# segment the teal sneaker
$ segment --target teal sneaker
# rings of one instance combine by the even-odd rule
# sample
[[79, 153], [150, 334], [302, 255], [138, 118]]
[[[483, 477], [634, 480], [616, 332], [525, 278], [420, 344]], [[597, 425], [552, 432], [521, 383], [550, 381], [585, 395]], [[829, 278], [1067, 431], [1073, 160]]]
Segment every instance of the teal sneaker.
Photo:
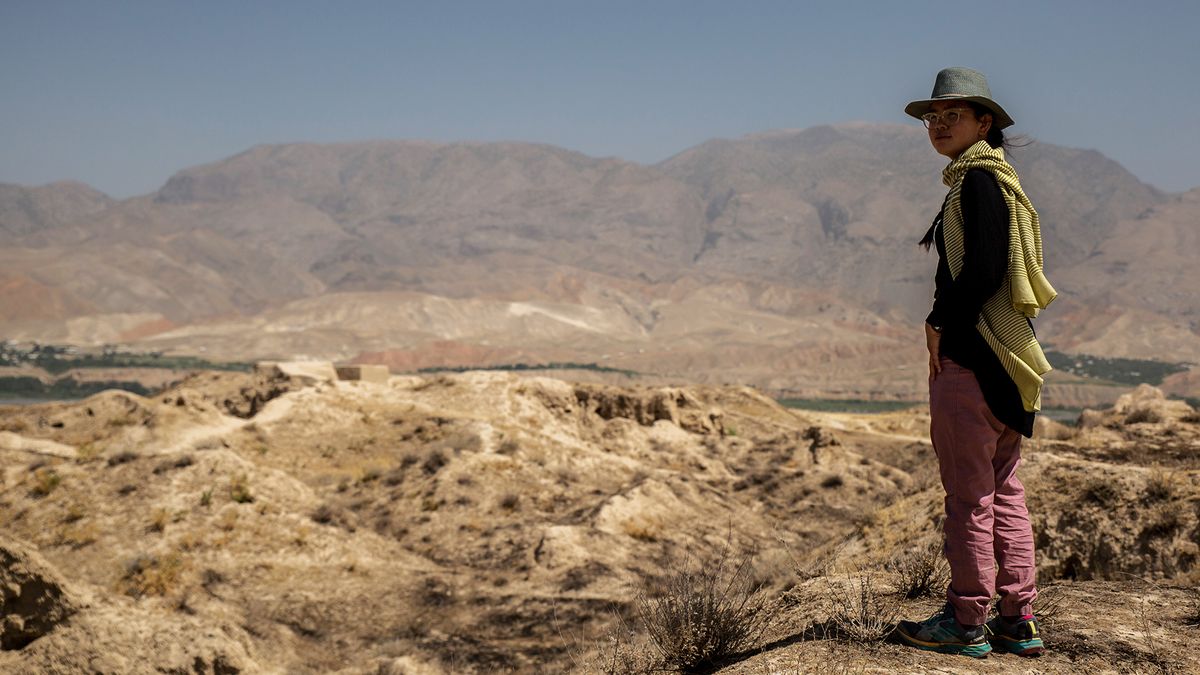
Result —
[[994, 648], [1022, 656], [1040, 656], [1045, 650], [1041, 635], [1036, 619], [1018, 619], [1010, 622], [999, 615], [987, 622], [986, 627], [988, 638]]
[[943, 608], [922, 622], [901, 621], [896, 630], [902, 642], [919, 649], [949, 654], [955, 654], [984, 659], [993, 649], [986, 638], [984, 626], [964, 627], [956, 620], [953, 606], [948, 603]]

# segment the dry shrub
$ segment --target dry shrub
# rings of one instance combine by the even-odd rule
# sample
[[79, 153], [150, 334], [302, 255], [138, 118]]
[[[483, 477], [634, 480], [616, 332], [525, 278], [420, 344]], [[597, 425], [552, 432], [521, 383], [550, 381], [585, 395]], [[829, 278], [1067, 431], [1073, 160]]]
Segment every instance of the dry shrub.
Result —
[[1157, 668], [1159, 672], [1165, 675], [1172, 675], [1183, 672], [1166, 651], [1163, 644], [1155, 637], [1156, 629], [1158, 622], [1153, 617], [1161, 615], [1165, 607], [1160, 605], [1150, 608], [1150, 601], [1149, 597], [1142, 597], [1139, 608], [1138, 617], [1142, 636], [1141, 643], [1148, 651], [1144, 658], [1146, 662]]
[[907, 599], [913, 599], [925, 596], [934, 596], [943, 593], [949, 581], [950, 573], [949, 566], [944, 555], [941, 540], [934, 540], [925, 546], [900, 556], [888, 562], [885, 567], [893, 576], [898, 594]]
[[794, 673], [804, 673], [810, 675], [864, 675], [870, 663], [869, 659], [858, 660], [859, 655], [852, 646], [842, 645], [835, 641], [826, 641], [825, 646], [825, 655], [816, 662], [802, 662], [803, 652], [798, 652]]
[[899, 614], [899, 606], [893, 595], [884, 593], [877, 581], [875, 572], [871, 570], [861, 570], [855, 573], [845, 573], [845, 583], [828, 582], [828, 592], [832, 607], [827, 628], [830, 637], [863, 643], [881, 642], [889, 636], [895, 628]]
[[107, 458], [107, 465], [110, 467], [116, 466], [134, 461], [140, 458], [138, 454], [128, 451], [123, 451]]
[[695, 565], [689, 560], [673, 565], [660, 588], [653, 589], [646, 583], [634, 602], [637, 614], [666, 667], [686, 672], [708, 668], [737, 653], [754, 647], [773, 622], [779, 605], [753, 584], [751, 572], [752, 556], [748, 555], [734, 561], [727, 545], [715, 560], [709, 564]]
[[1184, 623], [1189, 626], [1200, 627], [1200, 587], [1190, 589], [1190, 600], [1187, 604], [1184, 619]]
[[656, 517], [640, 514], [636, 514], [635, 516], [622, 522], [621, 529], [625, 534], [638, 541], [649, 543], [658, 542], [662, 529], [662, 522]]
[[1082, 494], [1084, 501], [1091, 502], [1106, 508], [1116, 505], [1120, 500], [1120, 491], [1111, 479], [1097, 478], [1087, 484]]
[[[660, 656], [649, 645], [645, 636], [637, 633], [614, 606], [611, 612], [613, 618], [609, 628], [596, 640], [587, 645], [577, 635], [573, 635], [572, 646], [567, 649], [574, 666], [570, 672], [590, 675], [600, 673], [604, 675], [638, 675], [666, 670]], [[558, 621], [556, 608], [555, 621], [557, 626]]]
[[834, 474], [826, 477], [820, 483], [820, 487], [828, 489], [835, 488], [843, 486], [846, 483], [844, 477], [838, 474]]
[[73, 502], [68, 505], [62, 521], [68, 523], [72, 523], [80, 520], [88, 514], [85, 506], [77, 502]]
[[86, 463], [97, 459], [102, 449], [94, 443], [89, 442], [85, 442], [76, 449], [76, 461], [80, 463]]
[[121, 584], [125, 593], [136, 598], [151, 595], [163, 596], [169, 593], [177, 587], [184, 571], [184, 559], [179, 553], [172, 553], [166, 556], [144, 555], [138, 556], [129, 562]]
[[41, 498], [47, 496], [61, 484], [62, 478], [54, 469], [40, 468], [35, 471], [33, 479], [33, 485], [30, 491], [33, 496]]
[[1164, 538], [1173, 536], [1177, 531], [1183, 527], [1184, 523], [1181, 513], [1176, 509], [1167, 504], [1160, 504], [1152, 509], [1149, 514], [1146, 526], [1142, 529], [1141, 537]]
[[434, 475], [449, 462], [444, 451], [440, 449], [434, 449], [426, 458], [421, 467], [423, 472], [427, 475]]
[[1039, 586], [1037, 598], [1034, 602], [1034, 612], [1037, 619], [1045, 627], [1052, 627], [1060, 618], [1066, 614], [1067, 606], [1067, 600], [1062, 586], [1057, 585]]
[[158, 508], [152, 513], [151, 520], [147, 527], [147, 532], [156, 532], [160, 533], [164, 531], [169, 518], [169, 512], [164, 508]]
[[1160, 467], [1156, 467], [1147, 479], [1143, 500], [1147, 503], [1171, 501], [1179, 494], [1178, 476], [1173, 472], [1168, 472]]
[[250, 491], [248, 484], [248, 477], [244, 474], [239, 474], [234, 476], [230, 479], [229, 490], [229, 495], [231, 500], [237, 503], [250, 503], [254, 501], [254, 498]]
[[99, 528], [93, 522], [71, 522], [60, 529], [58, 533], [58, 543], [77, 549], [82, 548], [96, 542], [99, 535]]
[[1129, 413], [1125, 418], [1124, 424], [1149, 423], [1157, 423], [1162, 421], [1161, 415], [1156, 411], [1150, 408], [1139, 408]]

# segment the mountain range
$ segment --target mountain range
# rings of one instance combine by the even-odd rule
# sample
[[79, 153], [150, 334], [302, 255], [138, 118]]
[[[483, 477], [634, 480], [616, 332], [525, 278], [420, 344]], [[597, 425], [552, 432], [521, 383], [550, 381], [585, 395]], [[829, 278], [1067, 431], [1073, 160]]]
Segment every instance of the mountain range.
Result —
[[[155, 193], [118, 201], [76, 182], [34, 188], [0, 184], [0, 338], [82, 344], [125, 343], [140, 348], [235, 359], [307, 357], [390, 364], [394, 369], [563, 361], [601, 364], [667, 380], [746, 383], [791, 396], [921, 399], [924, 379], [920, 322], [929, 306], [935, 259], [915, 246], [942, 202], [941, 161], [919, 128], [850, 123], [708, 141], [652, 166], [531, 143], [441, 143], [406, 141], [258, 146], [225, 160], [179, 171]], [[1200, 191], [1164, 194], [1097, 152], [1034, 142], [1013, 150], [1010, 157], [1042, 219], [1048, 275], [1061, 295], [1036, 324], [1043, 342], [1062, 353], [1200, 363], [1197, 253]], [[1109, 392], [1061, 372], [1052, 378], [1051, 400], [1092, 403]], [[1195, 374], [1182, 373], [1162, 385], [1176, 394], [1200, 394]]]

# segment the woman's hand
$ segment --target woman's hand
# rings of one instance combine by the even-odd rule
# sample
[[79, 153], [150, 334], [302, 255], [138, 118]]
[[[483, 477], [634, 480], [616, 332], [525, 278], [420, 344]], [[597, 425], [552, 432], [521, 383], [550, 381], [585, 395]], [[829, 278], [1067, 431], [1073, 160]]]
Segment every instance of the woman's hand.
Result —
[[932, 381], [941, 370], [939, 355], [940, 340], [941, 334], [932, 327], [928, 322], [924, 324], [926, 343], [929, 354], [929, 377]]

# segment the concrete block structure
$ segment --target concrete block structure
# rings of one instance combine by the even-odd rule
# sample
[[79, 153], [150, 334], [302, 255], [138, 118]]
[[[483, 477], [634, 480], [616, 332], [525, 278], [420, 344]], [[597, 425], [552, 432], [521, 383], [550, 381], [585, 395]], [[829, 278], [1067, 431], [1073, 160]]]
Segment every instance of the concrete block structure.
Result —
[[356, 364], [355, 365], [337, 366], [336, 372], [339, 379], [350, 381], [359, 381], [379, 383], [387, 383], [390, 375], [387, 365], [379, 365]]

